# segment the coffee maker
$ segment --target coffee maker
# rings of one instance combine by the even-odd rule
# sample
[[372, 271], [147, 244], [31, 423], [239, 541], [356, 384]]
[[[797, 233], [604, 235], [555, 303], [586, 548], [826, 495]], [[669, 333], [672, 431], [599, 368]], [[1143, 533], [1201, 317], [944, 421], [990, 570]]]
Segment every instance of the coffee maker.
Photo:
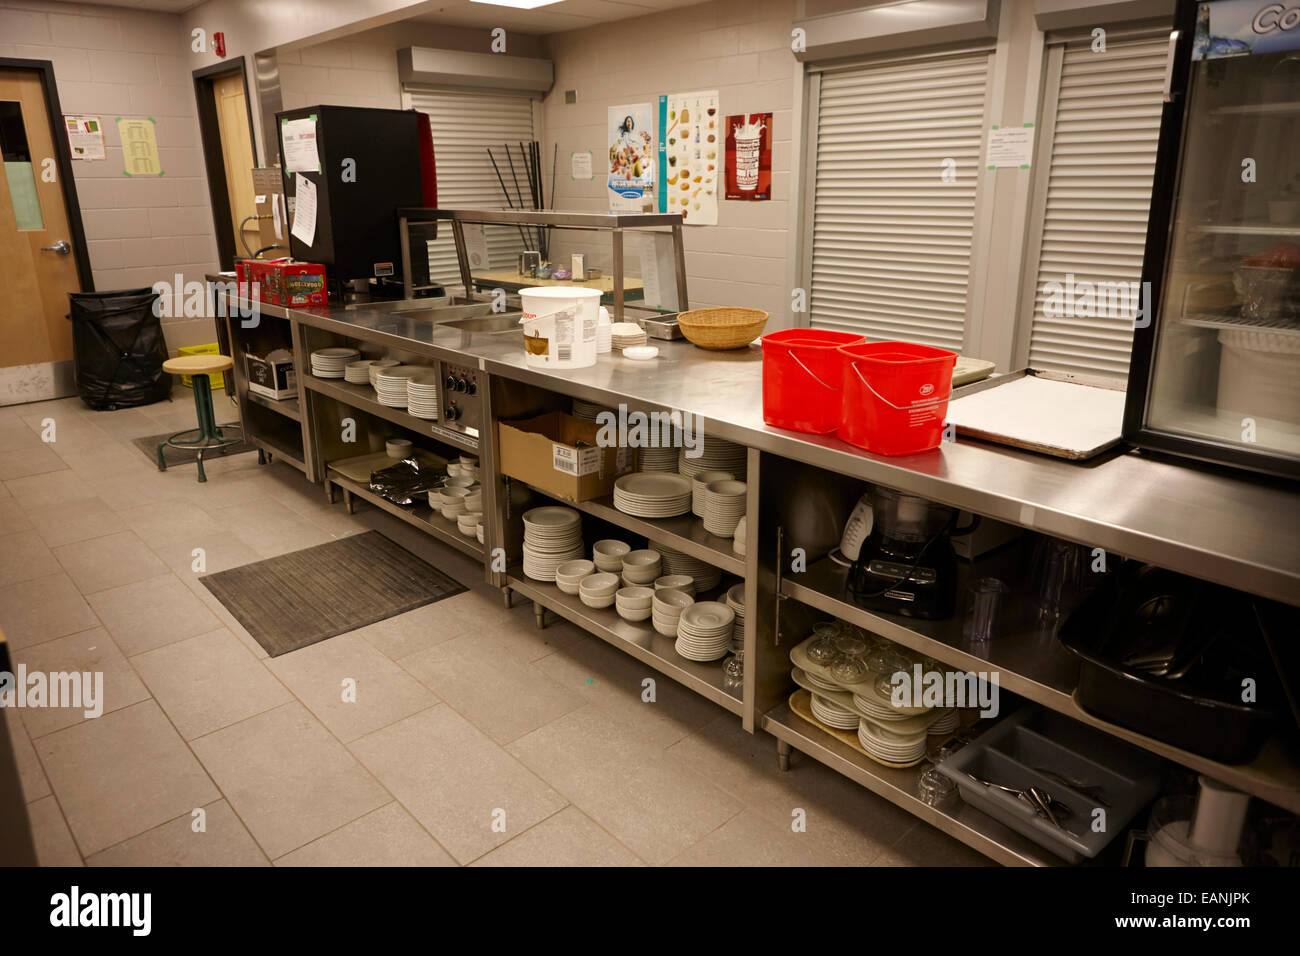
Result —
[[972, 533], [980, 519], [975, 515], [969, 525], [957, 527], [958, 509], [875, 485], [870, 492], [870, 531], [860, 548], [847, 577], [848, 598], [866, 609], [931, 620], [952, 617], [956, 602], [956, 557], [951, 538]]

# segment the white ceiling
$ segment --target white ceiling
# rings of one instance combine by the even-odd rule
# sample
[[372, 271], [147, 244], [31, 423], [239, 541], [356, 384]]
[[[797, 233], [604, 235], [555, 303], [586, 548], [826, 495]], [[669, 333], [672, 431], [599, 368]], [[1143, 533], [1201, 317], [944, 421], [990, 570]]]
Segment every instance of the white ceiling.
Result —
[[447, 0], [431, 10], [413, 19], [419, 22], [489, 29], [496, 27], [539, 35], [574, 30], [600, 23], [649, 15], [656, 11], [696, 4], [702, 0], [565, 0], [532, 10], [524, 10], [463, 0]]
[[[203, 0], [90, 0], [95, 5], [172, 13], [180, 13], [198, 5]], [[57, 0], [57, 2], [75, 2], [84, 7], [83, 0]]]

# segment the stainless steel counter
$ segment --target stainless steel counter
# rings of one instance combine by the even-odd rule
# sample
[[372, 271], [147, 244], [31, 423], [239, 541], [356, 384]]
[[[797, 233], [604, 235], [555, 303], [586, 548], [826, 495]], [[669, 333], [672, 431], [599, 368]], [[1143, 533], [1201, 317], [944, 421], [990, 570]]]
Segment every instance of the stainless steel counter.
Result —
[[363, 309], [285, 310], [263, 304], [263, 315], [284, 318], [346, 334], [352, 326], [398, 348], [439, 358], [476, 361], [485, 371], [595, 402], [693, 413], [707, 432], [774, 454], [903, 490], [967, 510], [1300, 606], [1300, 488], [1122, 451], [1084, 463], [1074, 463], [963, 438], [921, 455], [890, 459], [871, 455], [828, 436], [804, 435], [768, 427], [762, 420], [761, 352], [757, 347], [729, 352], [704, 351], [684, 342], [657, 342], [660, 358], [644, 364], [604, 354], [593, 367], [557, 373], [528, 368], [517, 336], [468, 333], [395, 314]]

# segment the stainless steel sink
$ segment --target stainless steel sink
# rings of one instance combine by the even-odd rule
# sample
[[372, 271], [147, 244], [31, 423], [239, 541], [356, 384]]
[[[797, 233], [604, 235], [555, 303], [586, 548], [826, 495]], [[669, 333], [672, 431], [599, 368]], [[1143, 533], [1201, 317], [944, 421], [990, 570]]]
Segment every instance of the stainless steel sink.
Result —
[[451, 328], [469, 333], [492, 334], [500, 334], [521, 333], [522, 329], [519, 323], [521, 313], [517, 312], [491, 315], [452, 320], [438, 323], [444, 327]]

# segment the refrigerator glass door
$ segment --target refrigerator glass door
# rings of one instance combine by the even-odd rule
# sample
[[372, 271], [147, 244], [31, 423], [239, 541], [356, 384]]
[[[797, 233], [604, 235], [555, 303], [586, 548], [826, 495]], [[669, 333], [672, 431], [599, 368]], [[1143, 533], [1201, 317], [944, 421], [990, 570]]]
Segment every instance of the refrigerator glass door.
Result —
[[1145, 418], [1149, 430], [1300, 462], [1300, 6], [1256, 0], [1226, 0], [1199, 5], [1189, 74], [1180, 159]]

